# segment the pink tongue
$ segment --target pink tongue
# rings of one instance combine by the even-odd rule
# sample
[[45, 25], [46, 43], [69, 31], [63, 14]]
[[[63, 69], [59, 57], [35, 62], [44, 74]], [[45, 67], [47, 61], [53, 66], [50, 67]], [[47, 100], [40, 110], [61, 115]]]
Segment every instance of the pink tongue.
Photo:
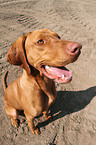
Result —
[[65, 77], [70, 77], [72, 75], [72, 71], [70, 71], [58, 68], [54, 67], [50, 67], [51, 71], [50, 70], [46, 68], [47, 72], [52, 74], [53, 75], [60, 77], [62, 77], [63, 74]]

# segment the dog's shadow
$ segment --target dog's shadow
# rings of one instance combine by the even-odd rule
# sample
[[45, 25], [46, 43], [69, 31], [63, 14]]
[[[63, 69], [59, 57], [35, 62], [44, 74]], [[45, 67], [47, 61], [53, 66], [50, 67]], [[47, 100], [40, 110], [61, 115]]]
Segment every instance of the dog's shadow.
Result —
[[49, 123], [54, 121], [65, 116], [66, 115], [76, 112], [80, 110], [81, 110], [87, 106], [96, 95], [96, 86], [92, 87], [87, 89], [88, 90], [76, 91], [58, 91], [57, 93], [57, 97], [55, 102], [50, 109], [51, 110], [52, 120], [50, 121], [45, 121], [38, 124], [39, 129], [40, 128], [45, 126]]

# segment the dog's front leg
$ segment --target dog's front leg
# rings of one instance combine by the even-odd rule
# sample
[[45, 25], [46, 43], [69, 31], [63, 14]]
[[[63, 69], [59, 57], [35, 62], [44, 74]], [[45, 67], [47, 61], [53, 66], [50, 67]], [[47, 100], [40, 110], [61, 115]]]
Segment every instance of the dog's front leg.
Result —
[[53, 92], [51, 87], [56, 87], [52, 85], [54, 84], [47, 84], [41, 76], [37, 76], [36, 79], [37, 82], [43, 92], [47, 95], [49, 99], [48, 107], [48, 109], [55, 100], [56, 98], [56, 93]]
[[54, 102], [56, 98], [56, 91], [54, 82], [52, 80], [51, 84], [46, 83], [46, 82], [41, 76], [37, 76], [36, 79], [37, 82], [43, 92], [47, 95], [49, 99], [48, 102], [48, 106], [46, 107], [44, 112], [43, 113], [44, 116], [46, 120], [48, 120], [52, 117], [48, 114], [48, 109]]
[[36, 127], [35, 128], [34, 121], [34, 117], [32, 117], [28, 115], [24, 112], [25, 115], [29, 126], [32, 132], [32, 134], [34, 134], [39, 135], [40, 133], [39, 129]]

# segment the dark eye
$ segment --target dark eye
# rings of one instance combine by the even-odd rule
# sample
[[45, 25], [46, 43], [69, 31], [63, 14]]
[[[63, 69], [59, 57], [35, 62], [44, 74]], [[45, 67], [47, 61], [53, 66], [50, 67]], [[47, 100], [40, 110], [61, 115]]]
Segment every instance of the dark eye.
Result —
[[44, 44], [44, 42], [41, 38], [37, 43], [38, 44]]
[[60, 40], [62, 38], [58, 35], [57, 35]]

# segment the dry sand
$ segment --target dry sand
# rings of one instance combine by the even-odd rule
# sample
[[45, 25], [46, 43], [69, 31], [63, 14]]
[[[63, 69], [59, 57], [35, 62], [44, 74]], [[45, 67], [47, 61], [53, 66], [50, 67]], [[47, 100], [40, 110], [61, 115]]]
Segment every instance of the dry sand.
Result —
[[[1, 35], [0, 42], [0, 94], [1, 92], [0, 99], [0, 144], [3, 145], [96, 145], [96, 0], [34, 0], [0, 0], [0, 37]], [[21, 122], [20, 126], [17, 130], [11, 125], [11, 121], [7, 116], [5, 112], [4, 105], [4, 92], [2, 84], [2, 79], [5, 71], [9, 70], [8, 80], [8, 84], [17, 78], [22, 72], [21, 68], [13, 66], [6, 62], [6, 55], [11, 45], [18, 37], [36, 29], [40, 29], [43, 28], [47, 28], [58, 33], [64, 39], [80, 42], [83, 46], [82, 52], [78, 60], [75, 63], [67, 65], [69, 66], [67, 67], [73, 71], [73, 80], [68, 84], [57, 84], [57, 89], [58, 93], [57, 95], [57, 99], [53, 106], [51, 107], [51, 111], [53, 115], [53, 119], [49, 124], [45, 122], [41, 124], [41, 121], [44, 121], [43, 117], [39, 118], [36, 118], [35, 123], [39, 123], [39, 126], [42, 134], [38, 136], [32, 135], [30, 130], [24, 117], [20, 120]]]

